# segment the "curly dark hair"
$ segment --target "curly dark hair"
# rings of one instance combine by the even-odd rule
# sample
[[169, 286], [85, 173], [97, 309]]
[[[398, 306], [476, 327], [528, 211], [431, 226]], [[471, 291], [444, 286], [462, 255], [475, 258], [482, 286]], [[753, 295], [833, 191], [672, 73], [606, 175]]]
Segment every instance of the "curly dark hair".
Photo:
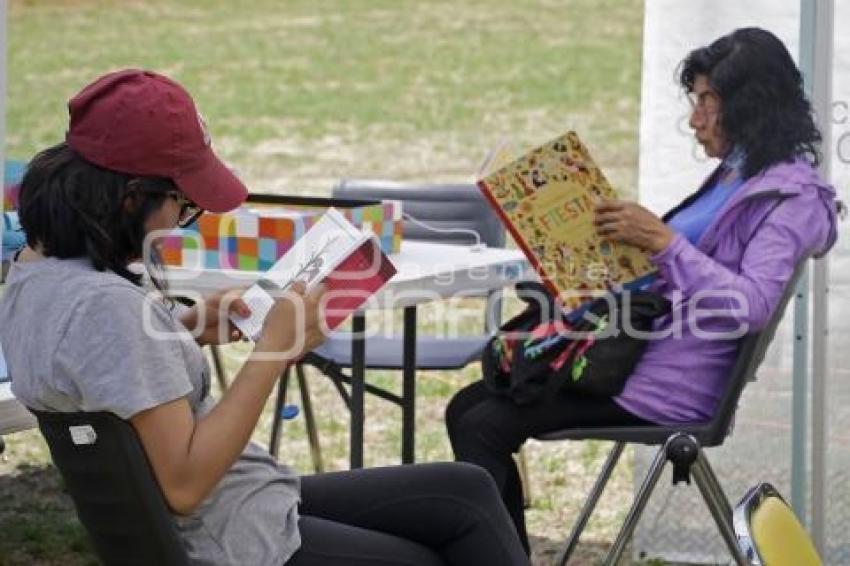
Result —
[[[40, 250], [44, 255], [63, 259], [88, 257], [97, 271], [109, 270], [137, 285], [141, 284], [142, 276], [127, 269], [131, 262], [142, 258], [145, 235], [144, 223], [161, 205], [170, 192], [180, 191], [171, 179], [156, 177], [139, 177], [101, 168], [81, 158], [64, 141], [39, 153], [29, 163], [21, 184], [19, 199], [19, 217], [30, 247]], [[154, 284], [162, 289], [162, 283], [154, 279]]]
[[692, 50], [680, 65], [679, 82], [687, 92], [692, 92], [697, 75], [706, 75], [709, 84], [721, 98], [721, 125], [730, 143], [741, 145], [747, 155], [741, 174], [748, 178], [777, 163], [790, 161], [799, 156], [807, 159], [815, 166], [821, 161], [819, 147], [822, 137], [813, 119], [811, 105], [804, 93], [802, 76], [784, 44], [773, 33], [757, 28], [741, 28], [716, 40], [708, 46]]

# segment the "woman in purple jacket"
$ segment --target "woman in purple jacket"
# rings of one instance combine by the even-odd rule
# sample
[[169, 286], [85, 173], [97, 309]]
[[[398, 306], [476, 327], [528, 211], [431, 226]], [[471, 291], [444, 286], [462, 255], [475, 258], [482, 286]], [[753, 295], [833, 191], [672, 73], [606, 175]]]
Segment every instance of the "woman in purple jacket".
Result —
[[610, 201], [597, 207], [595, 225], [600, 236], [648, 249], [659, 274], [650, 289], [672, 300], [672, 312], [655, 326], [662, 338], [650, 342], [621, 394], [611, 399], [562, 393], [551, 395], [535, 404], [520, 407], [507, 398], [490, 395], [481, 380], [456, 393], [446, 410], [446, 424], [456, 459], [481, 465], [492, 473], [527, 549], [520, 478], [511, 456], [528, 437], [569, 427], [615, 426], [706, 421], [712, 417], [734, 359], [738, 336], [766, 325], [801, 257], [824, 254], [836, 240], [836, 204], [834, 191], [816, 172], [821, 138], [804, 92], [802, 77], [785, 46], [772, 33], [756, 28], [740, 29], [690, 53], [680, 67], [679, 80], [693, 106], [689, 123], [708, 156], [722, 161], [697, 191], [661, 218], [634, 202]]

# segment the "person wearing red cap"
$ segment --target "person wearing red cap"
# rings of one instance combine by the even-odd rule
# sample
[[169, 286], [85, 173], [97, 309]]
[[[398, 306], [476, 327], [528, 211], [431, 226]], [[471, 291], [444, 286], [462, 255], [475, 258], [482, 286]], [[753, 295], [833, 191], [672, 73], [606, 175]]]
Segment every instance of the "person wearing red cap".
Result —
[[[217, 403], [210, 397], [210, 371], [199, 345], [225, 342], [241, 337], [231, 324], [223, 336], [217, 329], [230, 310], [248, 315], [244, 301], [218, 294], [180, 316], [173, 304], [143, 289], [143, 276], [130, 266], [142, 258], [155, 262], [157, 254], [143, 253], [154, 232], [191, 224], [204, 210], [224, 212], [241, 204], [248, 190], [213, 153], [207, 128], [188, 92], [169, 78], [149, 71], [127, 70], [107, 74], [86, 87], [69, 102], [70, 122], [65, 141], [39, 153], [31, 162], [20, 187], [20, 216], [28, 244], [13, 263], [0, 309], [0, 336], [17, 399], [40, 411], [109, 411], [130, 422], [136, 431], [192, 562], [215, 565], [414, 564], [529, 564], [492, 479], [483, 469], [468, 464], [438, 463], [322, 474], [301, 478], [248, 440], [284, 366], [322, 342], [321, 288], [307, 293], [300, 285], [277, 299], [251, 355]], [[206, 322], [204, 328], [194, 329], [202, 307]], [[152, 281], [163, 289], [155, 274], [148, 265]]]
[[247, 196], [247, 190], [240, 180], [219, 160], [212, 150], [208, 129], [189, 94], [178, 84], [166, 77], [155, 73], [130, 69], [107, 74], [86, 87], [69, 102], [70, 124], [66, 139], [68, 146], [88, 161], [103, 168], [137, 176], [152, 176], [170, 178], [188, 198], [207, 210], [214, 212], [229, 211], [243, 202]]

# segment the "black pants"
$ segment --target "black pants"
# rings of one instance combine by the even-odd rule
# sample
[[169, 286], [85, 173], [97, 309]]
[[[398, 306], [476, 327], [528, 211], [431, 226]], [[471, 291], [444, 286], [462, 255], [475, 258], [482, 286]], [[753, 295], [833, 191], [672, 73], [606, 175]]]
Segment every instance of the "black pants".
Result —
[[644, 420], [626, 411], [610, 399], [580, 395], [554, 394], [535, 404], [519, 406], [509, 399], [495, 396], [488, 392], [483, 382], [478, 381], [460, 390], [450, 401], [446, 411], [446, 425], [453, 450], [457, 460], [476, 464], [488, 470], [493, 477], [526, 551], [529, 547], [524, 517], [522, 487], [519, 474], [512, 456], [528, 438], [540, 434], [575, 427], [646, 425]]
[[528, 565], [528, 560], [489, 474], [477, 466], [455, 463], [433, 463], [328, 473], [303, 477], [300, 528], [302, 546], [286, 566], [447, 565]]

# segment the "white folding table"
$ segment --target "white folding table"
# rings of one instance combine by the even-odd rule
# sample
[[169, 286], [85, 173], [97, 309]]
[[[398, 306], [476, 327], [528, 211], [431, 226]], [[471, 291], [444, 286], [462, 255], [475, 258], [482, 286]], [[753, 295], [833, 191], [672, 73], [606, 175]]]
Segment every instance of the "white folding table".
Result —
[[[352, 318], [351, 419], [350, 454], [352, 468], [361, 467], [363, 463], [364, 397], [365, 387], [365, 332], [366, 310], [402, 308], [404, 312], [403, 334], [404, 338], [402, 399], [405, 418], [402, 424], [402, 462], [413, 462], [415, 378], [417, 306], [431, 301], [469, 295], [479, 295], [504, 288], [518, 281], [534, 278], [533, 270], [520, 250], [498, 248], [477, 250], [471, 247], [416, 241], [403, 241], [400, 252], [389, 256], [399, 272]], [[178, 294], [205, 293], [249, 284], [260, 276], [259, 272], [209, 269], [168, 268], [169, 289]]]

